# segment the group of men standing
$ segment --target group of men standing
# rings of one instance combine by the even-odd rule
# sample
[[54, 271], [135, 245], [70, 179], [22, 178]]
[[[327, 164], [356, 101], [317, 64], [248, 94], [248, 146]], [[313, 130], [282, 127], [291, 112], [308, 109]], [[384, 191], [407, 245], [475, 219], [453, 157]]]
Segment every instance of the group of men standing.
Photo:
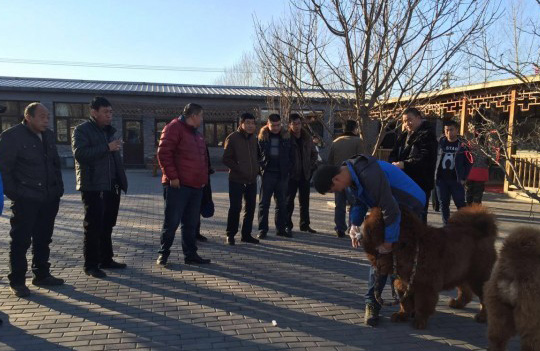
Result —
[[[318, 153], [309, 134], [302, 127], [300, 115], [291, 115], [288, 130], [283, 129], [280, 115], [270, 115], [267, 123], [256, 138], [255, 117], [248, 113], [241, 115], [239, 129], [227, 137], [223, 161], [229, 168], [229, 189], [230, 205], [226, 232], [226, 244], [234, 245], [243, 198], [245, 202], [241, 241], [249, 243], [260, 243], [251, 235], [257, 192], [257, 176], [262, 175], [259, 205], [258, 239], [266, 238], [268, 231], [268, 216], [271, 199], [276, 199], [276, 235], [292, 237], [294, 200], [299, 193], [301, 215], [300, 230], [314, 233], [309, 221], [309, 191], [311, 175], [316, 166]], [[0, 136], [0, 170], [5, 195], [12, 201], [9, 283], [12, 291], [18, 298], [30, 295], [25, 278], [28, 267], [26, 253], [32, 244], [32, 284], [39, 286], [63, 285], [64, 280], [53, 276], [50, 271], [49, 255], [55, 221], [64, 189], [60, 159], [56, 146], [54, 134], [49, 128], [49, 110], [37, 101], [26, 106], [23, 122], [3, 132]], [[105, 269], [126, 269], [126, 264], [113, 260], [112, 230], [116, 223], [122, 191], [127, 193], [128, 183], [120, 153], [123, 142], [115, 136], [116, 130], [112, 125], [113, 107], [105, 97], [96, 97], [90, 102], [90, 118], [75, 128], [72, 137], [72, 149], [75, 161], [76, 189], [80, 191], [84, 209], [83, 232], [84, 273], [95, 278], [106, 278]], [[165, 208], [157, 264], [166, 266], [177, 228], [181, 225], [184, 260], [185, 264], [205, 264], [211, 261], [198, 256], [196, 240], [204, 205], [203, 192], [209, 185], [210, 166], [208, 151], [199, 129], [203, 122], [203, 107], [192, 103], [186, 105], [181, 116], [173, 119], [162, 131], [157, 156], [163, 174], [162, 179]]]
[[317, 232], [310, 227], [309, 210], [310, 180], [317, 163], [318, 153], [313, 143], [311, 135], [302, 128], [302, 118], [297, 114], [290, 114], [289, 119], [289, 129], [284, 131], [280, 115], [272, 114], [268, 117], [267, 124], [261, 128], [257, 138], [254, 134], [256, 129], [255, 118], [252, 114], [246, 113], [241, 116], [238, 130], [228, 136], [224, 145], [223, 163], [229, 168], [229, 193], [230, 205], [228, 216], [226, 234], [226, 244], [235, 245], [235, 236], [238, 231], [239, 219], [243, 197], [245, 201], [244, 214], [241, 232], [242, 236], [241, 241], [251, 243], [260, 243], [252, 235], [252, 224], [254, 215], [257, 191], [257, 176], [261, 174], [261, 183], [259, 197], [258, 228], [258, 239], [266, 239], [269, 229], [268, 218], [272, 197], [276, 203], [275, 219], [276, 235], [286, 237], [292, 237], [293, 224], [292, 219], [295, 197], [298, 192], [300, 208], [300, 230], [312, 233]]
[[[32, 284], [39, 286], [49, 286], [62, 285], [64, 280], [53, 276], [50, 272], [49, 256], [55, 220], [59, 209], [60, 199], [64, 192], [64, 185], [60, 168], [60, 158], [56, 147], [54, 134], [49, 128], [49, 110], [43, 105], [36, 102], [28, 105], [25, 110], [23, 122], [3, 132], [0, 136], [0, 172], [3, 179], [5, 195], [12, 201], [11, 208], [12, 212], [10, 237], [11, 237], [9, 257], [10, 273], [8, 277], [12, 292], [19, 297], [29, 296], [30, 291], [26, 285], [25, 276], [28, 268], [26, 253], [31, 244], [33, 253], [32, 266], [33, 275]], [[119, 153], [122, 142], [114, 139], [115, 129], [111, 126], [112, 116], [112, 105], [104, 98], [98, 97], [92, 99], [89, 119], [75, 128], [72, 140], [72, 147], [75, 159], [77, 184], [76, 188], [80, 191], [85, 212], [83, 224], [84, 238], [84, 270], [86, 274], [102, 279], [107, 274], [101, 269], [126, 268], [125, 264], [114, 261], [111, 234], [116, 222], [120, 200], [120, 190], [127, 191], [127, 180]]]
[[[457, 135], [457, 123], [451, 122], [444, 127], [445, 135], [437, 141], [434, 131], [417, 109], [409, 108], [403, 114], [404, 129], [390, 155], [391, 164], [363, 155], [356, 122], [347, 120], [344, 134], [335, 140], [330, 148], [327, 166], [321, 168], [314, 180], [318, 192], [336, 192], [335, 229], [338, 237], [343, 237], [348, 229], [345, 218], [347, 201], [356, 209], [351, 212], [352, 228], [349, 232], [355, 243], [357, 230], [369, 206], [385, 207], [388, 221], [385, 233], [388, 237], [380, 251], [388, 253], [399, 234], [399, 205], [408, 206], [427, 223], [427, 201], [435, 185], [437, 189], [444, 223], [448, 220], [450, 196], [458, 208], [465, 205], [463, 187], [472, 163], [466, 144]], [[240, 225], [240, 213], [244, 201], [244, 212], [241, 230], [241, 242], [256, 244], [267, 237], [269, 230], [269, 211], [273, 197], [276, 203], [275, 218], [276, 235], [292, 238], [294, 225], [292, 219], [296, 194], [299, 198], [300, 216], [299, 230], [316, 234], [310, 225], [309, 206], [311, 178], [318, 164], [318, 152], [310, 134], [303, 127], [302, 118], [297, 114], [288, 115], [288, 128], [284, 129], [280, 115], [272, 114], [256, 136], [255, 117], [248, 112], [240, 116], [239, 128], [225, 139], [223, 162], [229, 169], [229, 206], [225, 244], [233, 245]], [[52, 131], [48, 129], [49, 113], [46, 107], [36, 102], [26, 106], [23, 122], [0, 135], [0, 169], [5, 193], [12, 203], [9, 282], [12, 292], [19, 297], [29, 296], [30, 292], [24, 280], [27, 270], [26, 252], [32, 243], [32, 284], [39, 286], [61, 285], [65, 281], [50, 274], [49, 256], [55, 220], [64, 188], [60, 167], [60, 160]], [[128, 184], [120, 153], [122, 141], [116, 138], [112, 121], [113, 107], [104, 97], [95, 97], [90, 104], [90, 119], [75, 128], [71, 139], [76, 169], [76, 189], [80, 191], [84, 209], [83, 233], [84, 270], [87, 275], [98, 278], [106, 277], [105, 269], [123, 269], [126, 264], [115, 261], [111, 236], [117, 218], [122, 191], [127, 192]], [[192, 103], [185, 106], [182, 115], [172, 120], [162, 131], [157, 156], [162, 172], [163, 195], [165, 206], [157, 263], [163, 266], [167, 264], [177, 229], [181, 225], [183, 254], [185, 264], [206, 264], [211, 262], [197, 254], [197, 230], [203, 210], [203, 191], [209, 184], [210, 171], [208, 150], [199, 129], [203, 122], [203, 107]], [[366, 299], [366, 324], [377, 325], [380, 306], [375, 298], [376, 286], [382, 291], [387, 277], [377, 277], [371, 271]], [[252, 236], [257, 193], [258, 175], [260, 179], [257, 238]]]

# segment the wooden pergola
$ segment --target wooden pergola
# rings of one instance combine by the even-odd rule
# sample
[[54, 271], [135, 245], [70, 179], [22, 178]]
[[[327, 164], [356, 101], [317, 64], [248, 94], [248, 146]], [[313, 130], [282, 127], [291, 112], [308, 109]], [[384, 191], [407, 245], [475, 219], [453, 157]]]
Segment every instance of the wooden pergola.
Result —
[[[531, 78], [531, 83], [527, 84], [517, 79], [511, 79], [472, 85], [457, 88], [453, 88], [420, 95], [415, 105], [426, 117], [441, 118], [459, 118], [460, 124], [460, 135], [466, 135], [469, 131], [469, 123], [472, 116], [480, 110], [491, 109], [508, 116], [508, 128], [506, 144], [507, 153], [512, 159], [516, 172], [513, 172], [509, 162], [505, 165], [507, 173], [511, 179], [519, 178], [522, 184], [527, 188], [537, 192], [540, 187], [540, 153], [528, 155], [517, 155], [514, 141], [515, 125], [520, 113], [527, 112], [532, 112], [536, 118], [540, 119], [540, 110], [536, 112], [533, 108], [540, 105], [540, 77]], [[395, 118], [397, 113], [401, 113], [404, 108], [395, 108], [408, 105], [408, 98], [397, 101], [390, 101], [381, 112]], [[504, 192], [511, 190], [510, 183], [506, 178], [504, 184]]]

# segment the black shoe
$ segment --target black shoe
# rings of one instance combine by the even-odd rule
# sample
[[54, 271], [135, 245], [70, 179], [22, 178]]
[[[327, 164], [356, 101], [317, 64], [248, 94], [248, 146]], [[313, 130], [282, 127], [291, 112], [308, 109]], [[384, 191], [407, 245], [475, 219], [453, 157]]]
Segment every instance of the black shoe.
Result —
[[156, 264], [162, 266], [166, 266], [167, 264], [168, 257], [164, 256], [163, 254], [159, 254], [159, 255], [156, 261]]
[[21, 297], [26, 297], [30, 295], [30, 291], [28, 287], [27, 286], [23, 284], [24, 285], [18, 285], [10, 286], [10, 289], [13, 294], [18, 297], [23, 298]]
[[227, 236], [225, 243], [228, 245], [233, 246], [235, 245], [235, 241], [234, 237], [230, 236]]
[[42, 278], [33, 277], [32, 284], [38, 286], [58, 286], [64, 284], [64, 280], [60, 278], [52, 277], [54, 276], [50, 275]]
[[279, 231], [275, 234], [278, 236], [281, 236], [289, 238], [292, 238], [292, 230], [288, 229], [288, 230], [283, 231]]
[[185, 264], [208, 264], [212, 261], [209, 259], [204, 259], [197, 255], [197, 256], [190, 257], [186, 257], [184, 260]]
[[241, 238], [241, 241], [246, 243], [259, 244], [260, 241], [254, 238], [250, 235], [249, 235]]
[[338, 238], [342, 238], [346, 236], [345, 232], [344, 231], [336, 230], [336, 234]]
[[113, 260], [111, 262], [105, 263], [100, 264], [100, 268], [103, 269], [123, 269], [127, 267], [128, 266], [124, 263], [120, 263]]
[[313, 229], [309, 226], [305, 226], [307, 227], [302, 227], [301, 226], [300, 231], [304, 232], [313, 233], [317, 233], [317, 231]]
[[107, 277], [107, 274], [102, 270], [98, 268], [92, 268], [88, 269], [85, 269], [85, 274], [91, 276], [95, 278], [103, 278]]
[[265, 239], [267, 237], [267, 233], [265, 232], [260, 232], [257, 237], [259, 239]]
[[199, 233], [197, 234], [196, 235], [196, 240], [202, 242], [206, 242], [208, 241], [207, 237], [204, 236]]
[[366, 304], [365, 309], [364, 323], [367, 325], [374, 327], [378, 325], [379, 319], [379, 314], [380, 308], [372, 304]]

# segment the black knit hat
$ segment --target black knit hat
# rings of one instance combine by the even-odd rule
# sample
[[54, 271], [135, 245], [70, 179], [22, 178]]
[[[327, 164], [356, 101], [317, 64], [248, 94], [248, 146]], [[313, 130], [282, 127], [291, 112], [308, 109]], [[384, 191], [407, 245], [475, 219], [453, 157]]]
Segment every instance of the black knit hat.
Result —
[[319, 193], [324, 194], [330, 191], [333, 184], [332, 180], [336, 175], [340, 173], [340, 166], [324, 165], [319, 167], [313, 176], [313, 184], [315, 188]]

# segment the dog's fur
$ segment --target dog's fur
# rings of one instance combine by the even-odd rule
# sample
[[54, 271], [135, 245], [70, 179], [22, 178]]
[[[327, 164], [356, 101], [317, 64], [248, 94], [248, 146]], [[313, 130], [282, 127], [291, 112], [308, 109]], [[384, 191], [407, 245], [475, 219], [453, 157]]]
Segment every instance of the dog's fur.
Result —
[[[400, 311], [392, 315], [392, 321], [405, 321], [414, 314], [413, 327], [420, 329], [425, 328], [430, 315], [434, 313], [440, 291], [458, 287], [458, 297], [450, 301], [449, 306], [455, 308], [463, 308], [472, 298], [472, 293], [476, 294], [482, 303], [482, 290], [484, 283], [488, 280], [496, 258], [496, 253], [494, 245], [497, 234], [497, 228], [494, 216], [481, 206], [464, 207], [451, 216], [446, 227], [438, 228], [424, 225], [419, 218], [405, 208], [401, 209], [401, 220], [399, 241], [393, 244], [393, 254], [379, 255], [376, 248], [384, 242], [384, 223], [380, 208], [374, 208], [366, 219], [363, 228], [362, 245], [371, 262], [381, 274], [391, 274], [393, 269], [393, 259], [392, 255], [396, 255], [398, 276], [394, 284], [401, 297], [406, 290], [411, 276], [417, 243], [419, 247], [419, 253], [416, 273], [408, 296], [401, 302]], [[474, 319], [480, 322], [486, 321], [484, 306]]]
[[484, 298], [488, 319], [489, 351], [505, 351], [508, 340], [517, 333], [521, 338], [521, 350], [540, 350], [540, 301], [538, 297], [540, 292], [540, 230], [528, 227], [519, 227], [508, 236], [505, 241], [490, 279], [484, 286]]

